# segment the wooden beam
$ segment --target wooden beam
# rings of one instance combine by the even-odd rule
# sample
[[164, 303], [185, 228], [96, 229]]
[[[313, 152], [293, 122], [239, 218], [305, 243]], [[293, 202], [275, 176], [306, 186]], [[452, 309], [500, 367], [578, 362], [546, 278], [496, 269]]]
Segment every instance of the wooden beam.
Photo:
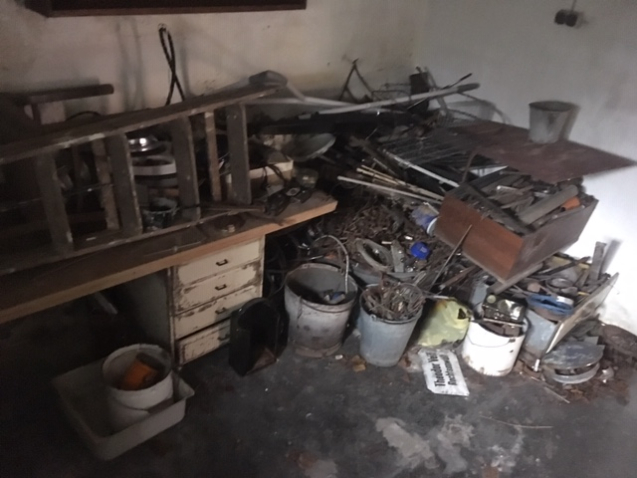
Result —
[[113, 94], [115, 90], [111, 84], [101, 84], [97, 85], [92, 85], [78, 86], [31, 92], [6, 93], [7, 97], [19, 105], [30, 105], [55, 102]]
[[11, 143], [0, 147], [0, 165], [8, 164], [12, 162], [95, 140], [117, 135], [171, 121], [183, 116], [190, 116], [228, 106], [241, 101], [249, 101], [277, 92], [278, 87], [249, 85], [247, 86], [218, 92], [208, 95], [185, 100], [179, 103], [158, 108], [132, 112], [111, 117], [101, 118], [83, 124], [70, 124], [67, 128], [61, 129], [36, 137], [32, 137]]
[[54, 248], [60, 255], [65, 255], [73, 251], [73, 239], [66, 210], [64, 200], [58, 178], [54, 155], [43, 155], [34, 159], [35, 173], [37, 182], [39, 186], [49, 231], [51, 236]]
[[171, 121], [169, 127], [173, 145], [173, 150], [176, 163], [180, 202], [181, 214], [184, 219], [192, 221], [196, 221], [200, 219], [201, 215], [201, 210], [199, 206], [199, 195], [192, 130], [188, 117], [182, 117], [175, 120]]
[[105, 212], [106, 222], [108, 230], [118, 230], [120, 227], [111, 174], [111, 168], [104, 141], [102, 140], [96, 140], [91, 143], [91, 147], [93, 152], [97, 176], [101, 186], [101, 191], [100, 200]]
[[115, 196], [120, 214], [121, 226], [123, 233], [128, 236], [134, 236], [142, 233], [143, 229], [135, 184], [131, 158], [127, 139], [125, 135], [121, 134], [122, 135], [112, 136], [106, 139], [105, 144], [111, 163]]
[[229, 153], [231, 180], [232, 178], [231, 202], [239, 204], [251, 204], [252, 200], [251, 190], [249, 158], [247, 135], [246, 114], [244, 105], [239, 104], [230, 106], [226, 108], [227, 118], [227, 130]]
[[204, 113], [204, 123], [207, 146], [208, 164], [210, 184], [211, 194], [213, 201], [218, 202], [222, 201], [222, 196], [220, 172], [220, 166], [218, 154], [218, 148], [216, 134], [215, 116], [213, 111]]

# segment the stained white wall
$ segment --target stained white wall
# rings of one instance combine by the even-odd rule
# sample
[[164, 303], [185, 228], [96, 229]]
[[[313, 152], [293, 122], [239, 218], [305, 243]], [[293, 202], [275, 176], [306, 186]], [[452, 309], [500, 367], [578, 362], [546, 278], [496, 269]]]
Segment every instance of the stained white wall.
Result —
[[169, 76], [157, 34], [158, 23], [166, 24], [174, 37], [182, 80], [192, 94], [201, 94], [266, 69], [276, 70], [286, 75], [300, 87], [310, 90], [334, 90], [342, 86], [349, 67], [349, 60], [360, 59], [360, 68], [374, 84], [405, 79], [405, 75], [412, 71], [411, 58], [416, 33], [424, 21], [423, 1], [417, 0], [309, 0], [307, 10], [294, 11], [157, 16], [61, 18], [47, 19], [18, 5], [15, 0], [0, 0], [0, 90], [65, 86], [71, 83], [113, 83], [118, 94], [95, 106], [112, 112], [162, 104], [166, 97]]
[[[571, 7], [571, 0], [479, 0], [427, 0], [427, 21], [416, 46], [415, 62], [427, 65], [442, 85], [451, 82], [471, 71], [482, 86], [476, 95], [495, 103], [515, 125], [528, 126], [528, 103], [535, 100], [556, 99], [576, 103], [580, 108], [570, 139], [637, 160], [637, 2], [626, 0], [605, 1], [579, 0], [576, 9], [585, 13], [586, 24], [576, 29], [555, 25], [552, 18], [559, 9]], [[604, 319], [623, 326], [637, 334], [637, 255], [634, 244], [637, 233], [637, 167], [587, 178], [585, 184], [588, 191], [601, 201], [579, 242], [568, 251], [577, 256], [592, 255], [595, 241], [614, 242], [616, 250], [607, 266], [609, 272], [620, 271], [620, 281], [606, 302]]]

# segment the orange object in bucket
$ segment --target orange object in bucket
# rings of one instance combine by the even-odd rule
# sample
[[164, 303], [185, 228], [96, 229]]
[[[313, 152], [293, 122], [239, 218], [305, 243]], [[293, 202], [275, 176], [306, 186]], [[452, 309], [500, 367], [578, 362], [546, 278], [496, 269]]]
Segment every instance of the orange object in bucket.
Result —
[[565, 210], [575, 209], [581, 205], [581, 203], [580, 199], [576, 196], [566, 201], [562, 206]]
[[136, 358], [126, 372], [120, 384], [120, 389], [129, 391], [140, 390], [153, 384], [158, 377], [159, 371], [143, 362], [138, 358]]

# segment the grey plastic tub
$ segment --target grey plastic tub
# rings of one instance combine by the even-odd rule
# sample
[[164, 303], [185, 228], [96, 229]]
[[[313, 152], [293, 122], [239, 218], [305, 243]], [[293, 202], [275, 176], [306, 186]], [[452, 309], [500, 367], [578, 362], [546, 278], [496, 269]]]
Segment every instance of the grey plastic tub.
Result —
[[186, 400], [194, 395], [194, 390], [173, 372], [171, 376], [174, 389], [174, 401], [163, 406], [158, 406], [147, 418], [120, 431], [114, 430], [108, 418], [107, 397], [107, 387], [102, 377], [103, 359], [66, 373], [55, 378], [52, 383], [59, 396], [61, 406], [69, 421], [89, 450], [100, 460], [110, 460], [118, 456], [178, 423], [185, 417]]
[[535, 143], [544, 144], [555, 143], [563, 137], [567, 123], [574, 108], [573, 104], [557, 101], [543, 101], [539, 102], [530, 103], [530, 120], [529, 139]]
[[397, 364], [405, 351], [416, 324], [422, 313], [422, 308], [417, 314], [402, 321], [388, 321], [367, 312], [361, 302], [358, 323], [358, 327], [361, 334], [360, 345], [360, 355], [370, 364], [381, 367], [390, 367]]

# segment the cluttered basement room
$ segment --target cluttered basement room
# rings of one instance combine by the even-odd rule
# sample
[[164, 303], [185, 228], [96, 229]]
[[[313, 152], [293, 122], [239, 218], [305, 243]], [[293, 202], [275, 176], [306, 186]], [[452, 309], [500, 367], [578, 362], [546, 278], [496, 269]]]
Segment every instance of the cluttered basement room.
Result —
[[0, 0], [0, 477], [430, 478], [636, 477], [637, 383], [637, 257], [631, 244], [637, 233], [637, 135], [637, 3], [590, 0], [454, 0]]

